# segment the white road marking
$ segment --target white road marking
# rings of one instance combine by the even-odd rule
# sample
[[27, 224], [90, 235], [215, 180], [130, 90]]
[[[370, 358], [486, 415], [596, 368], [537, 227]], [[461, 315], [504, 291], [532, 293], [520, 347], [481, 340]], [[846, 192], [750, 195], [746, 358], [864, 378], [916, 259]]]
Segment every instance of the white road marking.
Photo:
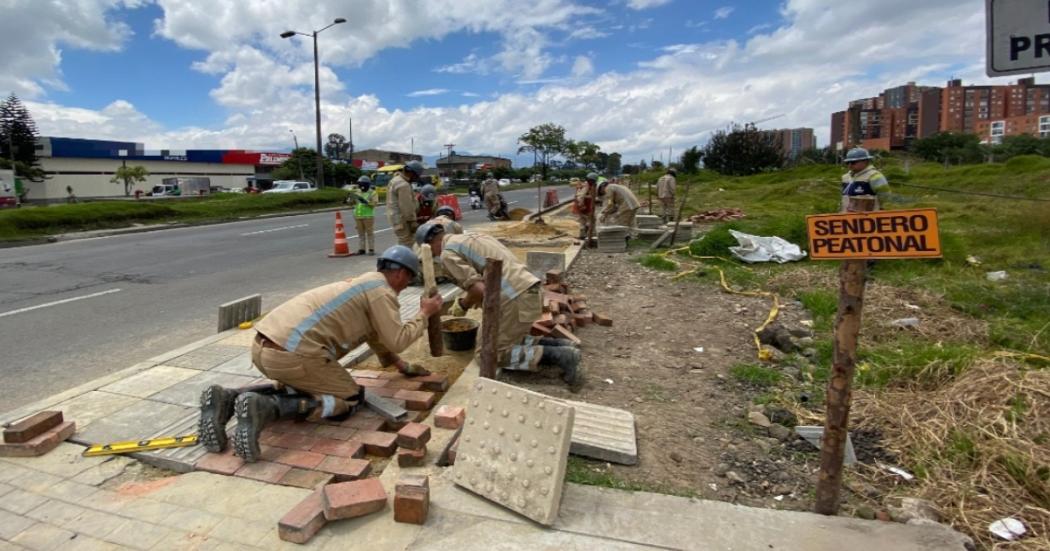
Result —
[[34, 310], [53, 306], [76, 301], [92, 298], [113, 293], [120, 292], [122, 289], [116, 288], [87, 295], [69, 298], [42, 304], [30, 307], [23, 308], [2, 313], [0, 313], [0, 318]]
[[248, 236], [273, 232], [285, 230], [301, 228], [310, 226], [307, 224], [301, 224], [299, 225], [294, 225], [255, 231], [239, 234], [242, 236]]

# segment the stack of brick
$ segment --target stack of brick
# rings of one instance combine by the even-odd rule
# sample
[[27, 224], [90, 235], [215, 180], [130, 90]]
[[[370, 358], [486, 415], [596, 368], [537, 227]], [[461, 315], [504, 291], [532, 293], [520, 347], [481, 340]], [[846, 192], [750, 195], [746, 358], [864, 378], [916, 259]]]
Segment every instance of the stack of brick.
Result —
[[567, 339], [580, 345], [580, 340], [575, 334], [576, 329], [594, 323], [605, 326], [609, 326], [613, 323], [610, 319], [592, 312], [587, 305], [585, 296], [572, 294], [567, 284], [562, 281], [562, 275], [560, 271], [549, 271], [544, 287], [543, 314], [532, 326], [531, 334], [535, 336], [548, 336]]
[[426, 454], [426, 443], [430, 440], [431, 434], [430, 427], [421, 423], [411, 422], [402, 427], [397, 434], [396, 442], [398, 446], [397, 459], [400, 467], [415, 467], [423, 465]]
[[611, 253], [617, 253], [626, 252], [627, 248], [627, 239], [630, 233], [631, 228], [624, 226], [599, 226], [597, 230], [598, 247], [598, 252]]
[[8, 426], [3, 432], [3, 442], [0, 446], [0, 457], [36, 457], [48, 453], [74, 434], [76, 430], [74, 421], [64, 421], [62, 411], [42, 411]]
[[328, 521], [360, 517], [380, 511], [386, 507], [387, 495], [381, 483], [377, 478], [355, 481], [329, 484], [317, 490], [283, 516], [278, 523], [278, 536], [282, 540], [300, 544], [307, 543]]
[[425, 523], [429, 509], [429, 486], [428, 477], [424, 475], [402, 475], [395, 487], [394, 510], [394, 522], [407, 523], [421, 525]]

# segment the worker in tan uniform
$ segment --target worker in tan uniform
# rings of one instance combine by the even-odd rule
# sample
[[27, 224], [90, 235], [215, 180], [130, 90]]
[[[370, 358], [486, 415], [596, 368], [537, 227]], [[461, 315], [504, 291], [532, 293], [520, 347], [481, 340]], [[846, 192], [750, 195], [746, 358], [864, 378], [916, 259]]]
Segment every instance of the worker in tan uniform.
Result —
[[214, 385], [204, 390], [201, 397], [200, 440], [210, 452], [222, 451], [226, 445], [225, 426], [233, 413], [238, 418], [234, 438], [234, 451], [248, 463], [258, 460], [260, 453], [258, 436], [269, 422], [303, 415], [313, 419], [338, 417], [353, 413], [363, 399], [363, 392], [338, 360], [362, 343], [367, 343], [383, 366], [396, 366], [399, 371], [410, 376], [429, 373], [405, 362], [397, 355], [424, 334], [428, 318], [442, 309], [442, 297], [421, 298], [419, 315], [407, 322], [402, 322], [397, 295], [406, 288], [419, 271], [418, 258], [406, 247], [398, 245], [385, 250], [377, 259], [377, 271], [309, 290], [280, 305], [256, 324], [257, 334], [251, 350], [252, 362], [261, 373], [277, 383], [269, 392], [260, 391], [240, 392]]
[[622, 184], [611, 182], [604, 182], [598, 186], [598, 196], [604, 198], [604, 207], [600, 214], [599, 220], [602, 224], [626, 226], [633, 229], [635, 225], [635, 216], [640, 206], [640, 202], [631, 190]]
[[458, 234], [462, 234], [464, 231], [461, 225], [455, 221], [455, 211], [452, 206], [444, 205], [436, 210], [434, 217], [428, 221], [440, 224], [444, 227], [446, 233]]
[[422, 164], [418, 161], [411, 161], [390, 181], [387, 191], [386, 202], [388, 218], [397, 238], [399, 244], [408, 247], [412, 246], [414, 233], [418, 225], [416, 217], [418, 204], [412, 188], [412, 182], [419, 182], [424, 169]]
[[583, 182], [576, 189], [572, 210], [576, 214], [580, 229], [579, 235], [579, 239], [587, 239], [589, 235], [590, 219], [592, 211], [595, 207], [596, 193], [596, 187], [599, 176], [594, 172], [588, 174]]
[[657, 180], [657, 196], [662, 208], [662, 219], [665, 224], [672, 220], [675, 215], [674, 209], [675, 205], [676, 181], [676, 170], [673, 168], [669, 168], [666, 173]]
[[490, 215], [495, 216], [499, 213], [500, 207], [500, 194], [498, 182], [494, 177], [493, 172], [488, 172], [486, 176], [486, 180], [483, 181], [481, 190], [484, 203]]
[[446, 233], [440, 224], [426, 223], [417, 230], [416, 241], [422, 246], [430, 245], [434, 258], [440, 257], [445, 271], [466, 293], [453, 304], [451, 315], [460, 316], [473, 307], [482, 305], [485, 289], [483, 274], [488, 258], [502, 260], [499, 332], [497, 343], [499, 354], [499, 364], [502, 369], [521, 371], [538, 371], [540, 366], [553, 366], [561, 369], [563, 378], [574, 393], [582, 387], [583, 376], [579, 349], [569, 340], [546, 337], [536, 338], [529, 335], [532, 324], [542, 316], [542, 297], [540, 280], [528, 271], [512, 252], [491, 236], [470, 232], [458, 235]]

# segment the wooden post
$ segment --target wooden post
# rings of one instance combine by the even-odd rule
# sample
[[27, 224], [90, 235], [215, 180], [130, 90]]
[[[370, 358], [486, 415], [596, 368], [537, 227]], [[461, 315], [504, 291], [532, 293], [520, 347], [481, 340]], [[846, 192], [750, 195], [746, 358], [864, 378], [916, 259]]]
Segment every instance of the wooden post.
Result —
[[[431, 248], [428, 244], [424, 244], [420, 249], [420, 261], [422, 265], [424, 285], [424, 294], [428, 297], [432, 297], [438, 294]], [[427, 329], [430, 352], [432, 357], [439, 357], [443, 355], [443, 341], [441, 331], [441, 324], [440, 313], [436, 313], [428, 319], [428, 324]]]
[[598, 185], [596, 181], [596, 185], [592, 187], [588, 184], [588, 195], [590, 199], [591, 209], [589, 215], [589, 227], [585, 247], [596, 247], [596, 222], [597, 200], [597, 191]]
[[652, 183], [650, 180], [647, 185], [648, 189], [648, 214], [651, 215], [653, 214], [652, 189]]
[[497, 366], [500, 310], [501, 294], [502, 260], [487, 258], [483, 276], [484, 287], [483, 316], [481, 330], [480, 376], [495, 379]]
[[[839, 275], [840, 295], [835, 327], [832, 370], [828, 381], [826, 404], [826, 415], [820, 460], [820, 467], [815, 498], [815, 512], [832, 516], [838, 512], [844, 450], [848, 432], [848, 421], [851, 402], [851, 386], [854, 375], [858, 337], [861, 324], [866, 265], [867, 259], [843, 260]], [[849, 198], [848, 212], [866, 212], [874, 210], [875, 200], [870, 197]]]
[[669, 246], [673, 246], [675, 242], [680, 223], [687, 200], [691, 184], [691, 180], [686, 182], [685, 191], [684, 189], [682, 200], [676, 215], [673, 231], [670, 238], [670, 242]]

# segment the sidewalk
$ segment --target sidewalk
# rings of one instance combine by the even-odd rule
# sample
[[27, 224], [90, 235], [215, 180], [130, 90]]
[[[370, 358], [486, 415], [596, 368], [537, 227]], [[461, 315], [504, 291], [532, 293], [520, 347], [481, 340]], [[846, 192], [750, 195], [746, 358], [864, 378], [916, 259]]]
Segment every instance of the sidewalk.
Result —
[[[260, 480], [192, 470], [205, 451], [199, 447], [140, 453], [130, 457], [81, 457], [85, 444], [196, 432], [196, 403], [200, 390], [210, 384], [241, 385], [258, 379], [247, 356], [254, 332], [234, 329], [155, 357], [125, 370], [1, 415], [0, 422], [8, 422], [43, 409], [58, 409], [77, 424], [77, 435], [48, 454], [34, 459], [0, 458], [0, 549], [324, 549], [736, 549], [753, 550], [784, 549], [962, 549], [967, 538], [942, 526], [916, 526], [743, 507], [725, 503], [566, 484], [558, 521], [547, 529], [452, 484], [448, 470], [432, 465], [454, 431], [433, 427], [429, 417], [421, 422], [432, 426], [426, 466], [403, 470], [407, 473], [430, 475], [431, 510], [425, 526], [394, 523], [391, 500], [384, 511], [361, 518], [330, 523], [303, 547], [277, 539], [277, 521], [312, 490], [273, 483], [278, 479], [268, 474]], [[478, 366], [472, 362], [441, 398], [441, 404], [467, 406], [468, 389], [478, 376]], [[395, 462], [372, 456], [372, 464], [384, 468], [379, 478], [391, 497], [402, 470]], [[328, 433], [385, 434], [350, 422], [371, 424], [377, 419], [359, 414], [340, 426], [322, 426]], [[418, 309], [418, 287], [402, 293], [402, 317], [412, 317]], [[345, 365], [356, 363], [368, 354], [362, 346], [344, 360]], [[185, 474], [151, 473], [143, 462]], [[441, 290], [446, 299], [460, 292], [447, 284]], [[569, 266], [579, 250], [569, 250]]]

